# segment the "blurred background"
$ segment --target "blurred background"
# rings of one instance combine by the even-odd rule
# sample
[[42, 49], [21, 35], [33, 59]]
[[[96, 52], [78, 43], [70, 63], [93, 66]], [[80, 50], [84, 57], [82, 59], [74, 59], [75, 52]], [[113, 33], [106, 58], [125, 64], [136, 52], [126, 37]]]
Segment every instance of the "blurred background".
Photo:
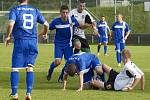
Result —
[[[123, 19], [128, 23], [131, 29], [131, 34], [127, 42], [128, 44], [141, 45], [150, 45], [150, 0], [86, 0], [87, 11], [93, 16], [96, 21], [98, 21], [102, 15], [106, 16], [106, 21], [107, 21], [110, 28], [111, 28], [112, 24], [116, 20], [116, 16], [118, 13], [122, 13], [124, 17]], [[65, 4], [69, 6], [70, 10], [74, 8], [76, 8], [76, 4], [77, 0], [29, 0], [29, 4], [39, 9], [40, 9], [41, 12], [45, 17], [49, 23], [50, 23], [52, 19], [56, 18], [59, 14], [59, 10], [60, 6]], [[12, 7], [18, 5], [17, 0], [0, 0], [0, 42], [4, 42], [5, 35], [6, 31], [7, 22], [8, 20], [8, 15], [9, 11]], [[86, 34], [88, 39], [90, 43], [97, 43], [97, 37], [92, 35], [92, 31], [90, 30], [86, 30]], [[54, 31], [48, 34], [48, 40], [39, 40], [40, 43], [53, 43]], [[38, 30], [40, 30], [41, 25], [38, 25]], [[113, 39], [112, 38], [110, 42], [113, 43]]]

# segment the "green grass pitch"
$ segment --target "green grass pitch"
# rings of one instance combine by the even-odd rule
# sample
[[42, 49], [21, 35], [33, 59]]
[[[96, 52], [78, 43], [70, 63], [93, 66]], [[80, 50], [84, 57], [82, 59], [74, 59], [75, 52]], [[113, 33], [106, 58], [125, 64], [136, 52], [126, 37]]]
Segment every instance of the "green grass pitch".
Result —
[[[145, 78], [146, 82], [144, 91], [139, 91], [141, 90], [137, 87], [134, 91], [128, 92], [120, 92], [110, 91], [90, 90], [86, 90], [81, 92], [77, 92], [78, 86], [79, 86], [78, 77], [70, 78], [69, 79], [67, 89], [66, 91], [62, 91], [62, 85], [59, 83], [57, 81], [58, 76], [64, 63], [64, 59], [60, 67], [56, 69], [55, 70], [51, 81], [48, 82], [46, 79], [46, 74], [49, 67], [49, 64], [54, 60], [53, 45], [49, 44], [39, 44], [39, 54], [36, 60], [36, 66], [34, 70], [35, 72], [35, 79], [33, 92], [32, 96], [32, 100], [150, 100], [150, 46], [126, 46], [126, 48], [130, 49], [132, 53], [132, 60], [142, 69], [145, 74]], [[12, 50], [13, 44], [8, 47], [6, 47], [2, 44], [0, 44], [0, 100], [9, 100], [9, 95], [11, 92], [10, 88], [9, 73], [10, 75], [11, 57]], [[103, 55], [103, 46], [101, 49], [101, 53], [100, 57], [99, 57], [102, 63], [105, 63], [111, 66], [115, 69], [119, 71], [121, 68], [116, 66], [117, 65], [115, 55], [114, 46], [109, 46], [108, 48], [108, 52], [109, 56], [107, 57]], [[24, 100], [25, 98], [25, 71], [21, 70], [20, 76], [20, 80], [18, 92], [19, 96], [19, 100]], [[95, 45], [91, 45], [92, 53], [96, 54], [97, 48], [96, 50], [97, 46]]]

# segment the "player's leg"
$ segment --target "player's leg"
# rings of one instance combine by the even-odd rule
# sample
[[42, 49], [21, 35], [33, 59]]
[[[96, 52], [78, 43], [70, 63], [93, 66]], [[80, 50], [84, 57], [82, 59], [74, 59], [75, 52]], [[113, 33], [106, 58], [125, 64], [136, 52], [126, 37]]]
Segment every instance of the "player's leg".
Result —
[[26, 69], [26, 90], [27, 88], [26, 93], [26, 100], [31, 100], [31, 95], [34, 81], [34, 74], [33, 69], [33, 65], [29, 64], [27, 68]]
[[107, 47], [108, 39], [109, 38], [104, 38], [103, 43], [104, 41], [104, 55], [109, 56], [107, 55], [107, 51], [108, 45]]
[[99, 37], [98, 40], [98, 45], [97, 50], [98, 56], [99, 56], [101, 45], [102, 41], [102, 37]]
[[10, 76], [11, 86], [11, 91], [12, 89], [11, 95], [10, 95], [13, 100], [18, 100], [18, 92], [17, 94], [19, 80], [19, 70], [17, 69], [12, 69]]
[[50, 67], [48, 71], [47, 76], [46, 75], [48, 82], [50, 80], [53, 72], [56, 67], [61, 64], [61, 60], [63, 55], [63, 52], [61, 47], [55, 45], [55, 51], [54, 49], [55, 57], [55, 61], [53, 61], [50, 65]]
[[91, 51], [90, 52], [90, 47], [88, 41], [86, 39], [82, 38], [80, 39], [81, 45], [81, 51], [83, 52], [90, 53]]
[[[73, 54], [73, 48], [71, 47], [66, 47], [66, 49], [65, 47], [63, 51], [64, 53], [64, 57], [66, 62]], [[64, 70], [64, 66], [63, 68], [60, 75], [59, 74], [58, 82], [62, 82], [63, 80]]]
[[23, 66], [26, 66], [26, 100], [31, 100], [32, 88], [33, 88], [34, 78], [34, 71], [33, 70], [36, 58], [38, 53], [37, 44], [37, 40], [35, 39], [30, 39], [29, 41], [28, 39], [28, 44], [27, 49], [25, 54], [24, 52], [25, 60], [25, 65]]
[[24, 68], [23, 65], [24, 67], [24, 63], [23, 48], [24, 48], [23, 41], [19, 40], [15, 40], [17, 41], [14, 41], [14, 47], [12, 57], [12, 70], [10, 75], [11, 87], [12, 92], [11, 95], [12, 99], [17, 100], [18, 96], [17, 92], [18, 88], [19, 78], [19, 68]]
[[121, 56], [120, 43], [115, 43], [116, 49], [115, 47], [116, 52], [116, 56], [118, 64], [118, 66], [121, 66]]
[[[120, 43], [120, 48], [121, 54], [122, 52], [125, 48], [125, 43]], [[120, 59], [122, 60], [121, 57]]]

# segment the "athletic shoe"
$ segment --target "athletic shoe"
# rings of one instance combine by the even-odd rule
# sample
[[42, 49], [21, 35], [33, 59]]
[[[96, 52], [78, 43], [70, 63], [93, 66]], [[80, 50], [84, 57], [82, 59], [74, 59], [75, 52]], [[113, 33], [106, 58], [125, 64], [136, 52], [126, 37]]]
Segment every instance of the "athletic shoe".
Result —
[[99, 56], [100, 54], [101, 53], [96, 54]]
[[121, 63], [118, 63], [118, 67], [121, 67]]
[[51, 75], [48, 73], [46, 77], [49, 82], [51, 79]]
[[31, 94], [29, 93], [27, 93], [26, 98], [25, 100], [31, 100]]
[[14, 95], [10, 94], [10, 100], [18, 100], [18, 94], [17, 93]]
[[103, 55], [105, 56], [110, 56], [107, 54], [107, 53]]

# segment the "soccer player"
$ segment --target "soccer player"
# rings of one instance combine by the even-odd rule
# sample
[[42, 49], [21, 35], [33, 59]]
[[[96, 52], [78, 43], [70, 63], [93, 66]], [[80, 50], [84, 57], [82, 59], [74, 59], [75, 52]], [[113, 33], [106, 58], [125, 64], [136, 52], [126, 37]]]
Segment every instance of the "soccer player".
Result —
[[[72, 10], [71, 12], [70, 10], [70, 15], [75, 17], [77, 20], [79, 24], [83, 26], [82, 29], [77, 28], [75, 31], [73, 38], [73, 40], [74, 40], [78, 39], [81, 43], [81, 51], [84, 52], [90, 52], [90, 47], [88, 42], [85, 36], [84, 30], [88, 28], [90, 28], [95, 29], [93, 28], [97, 26], [96, 25], [95, 21], [89, 13], [85, 10], [86, 6], [85, 0], [78, 0], [77, 4], [77, 8]], [[79, 48], [75, 48], [74, 53], [76, 53], [80, 51], [80, 50]]]
[[35, 61], [38, 53], [37, 46], [37, 30], [36, 32], [37, 22], [44, 25], [44, 30], [39, 34], [42, 35], [46, 35], [48, 30], [48, 24], [44, 17], [40, 14], [39, 10], [28, 5], [28, 0], [19, 0], [17, 1], [21, 4], [11, 9], [9, 15], [9, 20], [7, 29], [6, 40], [5, 42], [6, 46], [10, 44], [9, 43], [11, 39], [11, 33], [14, 39], [14, 45], [12, 57], [12, 70], [10, 76], [11, 86], [12, 92], [11, 94], [12, 100], [18, 100], [18, 96], [17, 92], [19, 80], [19, 69], [26, 69], [26, 100], [31, 100], [31, 96], [34, 78], [34, 75], [33, 70]]
[[74, 76], [76, 72], [79, 76], [80, 84], [79, 90], [78, 88], [78, 91], [82, 91], [84, 87], [84, 83], [86, 83], [90, 81], [91, 81], [91, 80], [94, 74], [93, 71], [94, 69], [98, 75], [104, 80], [104, 76], [101, 74], [103, 74], [103, 70], [101, 66], [101, 64], [98, 58], [97, 56], [96, 58], [96, 55], [88, 53], [83, 52], [75, 54], [69, 58], [69, 61], [68, 59], [65, 65], [65, 68], [63, 81], [64, 83], [63, 88], [65, 91], [67, 83], [67, 79], [68, 75], [70, 76]]
[[[74, 17], [69, 16], [69, 10], [68, 6], [63, 5], [62, 7], [61, 5], [60, 12], [60, 17], [57, 18], [52, 21], [49, 26], [49, 29], [52, 30], [56, 29], [56, 31], [54, 43], [55, 61], [52, 62], [48, 71], [47, 76], [47, 78], [48, 82], [51, 78], [54, 68], [55, 68], [61, 64], [61, 61], [63, 56], [63, 54], [66, 61], [71, 55], [72, 57], [73, 52], [72, 43], [72, 38], [74, 31], [75, 27], [79, 27], [79, 23], [77, 21]], [[64, 76], [59, 76], [62, 77]], [[59, 82], [59, 79], [58, 80]]]
[[112, 29], [114, 36], [115, 43], [116, 49], [115, 47], [116, 52], [117, 62], [118, 62], [118, 66], [121, 66], [121, 53], [122, 51], [125, 47], [125, 42], [127, 39], [130, 33], [130, 30], [128, 24], [124, 21], [123, 20], [123, 15], [122, 14], [118, 14], [117, 19], [117, 21], [112, 25]]
[[104, 72], [108, 73], [109, 74], [109, 78], [108, 78], [107, 82], [102, 82], [99, 80], [93, 80], [92, 83], [93, 86], [98, 88], [101, 89], [109, 90], [124, 91], [130, 91], [134, 89], [140, 81], [141, 85], [141, 90], [144, 90], [144, 83], [145, 85], [144, 78], [144, 74], [131, 60], [131, 54], [129, 50], [125, 49], [122, 52], [122, 58], [124, 65], [123, 69], [119, 72], [119, 73], [115, 71], [110, 67], [104, 64], [103, 66], [102, 64], [102, 66], [104, 70]]
[[108, 56], [107, 55], [107, 49], [108, 37], [108, 33], [109, 31], [109, 36], [111, 36], [111, 32], [108, 25], [107, 26], [107, 22], [105, 20], [105, 16], [101, 16], [101, 20], [97, 22], [97, 27], [99, 35], [97, 36], [99, 36], [98, 41], [98, 55], [99, 57], [100, 47], [101, 49], [101, 44], [104, 43], [104, 55]]

